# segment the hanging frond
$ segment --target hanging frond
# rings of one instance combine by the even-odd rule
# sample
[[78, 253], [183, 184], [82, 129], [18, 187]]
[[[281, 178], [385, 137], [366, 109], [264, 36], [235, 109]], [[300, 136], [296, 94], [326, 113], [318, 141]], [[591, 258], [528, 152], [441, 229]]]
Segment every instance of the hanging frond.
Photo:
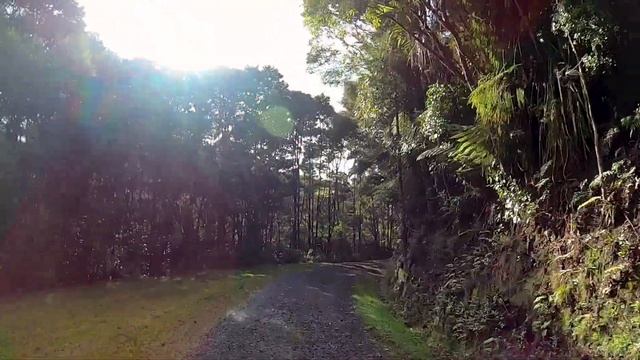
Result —
[[449, 154], [453, 148], [453, 144], [446, 142], [439, 145], [429, 149], [420, 154], [417, 158], [418, 161], [435, 158], [440, 156]]
[[370, 7], [367, 11], [365, 15], [365, 19], [373, 26], [377, 29], [382, 28], [383, 20], [384, 16], [394, 11], [395, 7], [390, 5], [382, 4], [378, 4]]
[[415, 55], [416, 49], [415, 41], [414, 41], [409, 37], [404, 29], [397, 24], [393, 23], [388, 33], [389, 40], [392, 46], [395, 47], [403, 52], [410, 58], [411, 58]]
[[543, 92], [541, 97], [537, 100], [539, 104], [537, 108], [541, 111], [540, 126], [540, 157], [544, 162], [552, 161], [554, 165], [553, 174], [564, 176], [566, 169], [576, 165], [583, 159], [587, 157], [589, 152], [589, 141], [593, 136], [582, 103], [582, 94], [568, 77], [566, 69], [554, 71], [550, 71], [548, 81], [542, 86]]
[[478, 85], [471, 93], [469, 99], [469, 103], [476, 111], [478, 123], [486, 127], [495, 129], [500, 131], [502, 127], [510, 123], [517, 109], [524, 107], [525, 103], [524, 89], [516, 89], [514, 94], [511, 84], [511, 77], [519, 65], [514, 65], [506, 69], [495, 74], [486, 77], [481, 80]]
[[491, 150], [491, 134], [489, 130], [481, 126], [473, 126], [453, 136], [452, 139], [456, 142], [453, 150], [450, 155], [453, 160], [469, 167], [480, 167], [485, 168], [496, 162]]

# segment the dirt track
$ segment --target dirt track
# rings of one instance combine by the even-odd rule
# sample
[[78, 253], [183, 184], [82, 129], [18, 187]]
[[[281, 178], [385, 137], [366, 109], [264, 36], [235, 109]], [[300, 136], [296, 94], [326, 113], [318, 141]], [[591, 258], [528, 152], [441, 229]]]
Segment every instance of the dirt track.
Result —
[[209, 337], [194, 357], [198, 359], [385, 359], [384, 350], [368, 334], [354, 309], [352, 297], [352, 287], [359, 273], [364, 269], [371, 273], [379, 271], [380, 263], [355, 263], [340, 265], [315, 265], [311, 270], [283, 275], [254, 296], [245, 308], [234, 310], [210, 333]]

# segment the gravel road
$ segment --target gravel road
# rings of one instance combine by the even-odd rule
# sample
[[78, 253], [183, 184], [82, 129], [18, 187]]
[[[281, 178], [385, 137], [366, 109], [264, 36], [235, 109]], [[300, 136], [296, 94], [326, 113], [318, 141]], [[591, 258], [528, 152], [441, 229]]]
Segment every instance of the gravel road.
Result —
[[[352, 297], [352, 287], [358, 275], [361, 264], [337, 265], [326, 264], [316, 265], [308, 271], [284, 274], [251, 298], [246, 307], [232, 311], [210, 334], [200, 349], [193, 357], [198, 360], [209, 359], [359, 359], [385, 359], [383, 347], [378, 345], [365, 330], [362, 322], [355, 312]], [[363, 263], [368, 266], [376, 263]]]

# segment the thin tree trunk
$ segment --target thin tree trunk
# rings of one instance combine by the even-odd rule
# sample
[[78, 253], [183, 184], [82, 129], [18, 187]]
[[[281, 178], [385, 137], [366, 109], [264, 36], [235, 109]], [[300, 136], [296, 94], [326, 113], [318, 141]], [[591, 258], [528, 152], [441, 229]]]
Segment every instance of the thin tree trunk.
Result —
[[[600, 144], [598, 131], [593, 114], [589, 93], [586, 80], [580, 58], [578, 54], [570, 34], [569, 35], [569, 42], [576, 58], [579, 76], [586, 109], [587, 114], [593, 133], [593, 144], [595, 152], [598, 171], [599, 177], [601, 178], [604, 171], [602, 156], [600, 152]], [[605, 192], [604, 187], [601, 187], [602, 199], [603, 201], [605, 197]]]
[[295, 163], [294, 174], [294, 183], [293, 206], [293, 211], [292, 242], [291, 247], [298, 249], [300, 246], [300, 165], [299, 142], [299, 138], [298, 134], [294, 134], [294, 159]]
[[326, 246], [328, 250], [327, 251], [328, 254], [331, 250], [332, 230], [332, 193], [331, 182], [329, 182], [328, 187], [328, 191], [329, 191], [328, 195], [327, 206], [327, 221], [328, 231], [327, 242]]
[[321, 209], [322, 203], [320, 197], [320, 190], [319, 188], [317, 193], [316, 200], [316, 206], [315, 225], [314, 244], [314, 248], [317, 244], [317, 242], [319, 231], [319, 226], [321, 219]]
[[358, 253], [358, 251], [356, 241], [357, 225], [356, 220], [357, 222], [357, 199], [355, 182], [353, 188], [352, 194], [353, 192], [353, 208], [352, 229], [352, 243], [353, 251], [354, 255]]
[[308, 249], [312, 249], [313, 233], [313, 198], [314, 200], [313, 191], [313, 184], [311, 184], [310, 189], [308, 195], [307, 221], [307, 225]]
[[[399, 187], [401, 210], [401, 235], [402, 239], [403, 249], [407, 249], [408, 241], [408, 236], [406, 220], [406, 210], [404, 190], [404, 184], [403, 173], [402, 158], [398, 153], [397, 166], [399, 178]], [[399, 121], [399, 115], [400, 114], [396, 113], [396, 135], [398, 139], [401, 137]]]

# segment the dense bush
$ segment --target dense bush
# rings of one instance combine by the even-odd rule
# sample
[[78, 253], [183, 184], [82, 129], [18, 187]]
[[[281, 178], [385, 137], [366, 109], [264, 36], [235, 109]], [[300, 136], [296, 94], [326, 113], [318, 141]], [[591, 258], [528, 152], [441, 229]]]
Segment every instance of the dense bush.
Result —
[[[392, 287], [399, 306], [409, 322], [456, 337], [470, 351], [458, 357], [539, 358], [581, 357], [637, 358], [632, 340], [640, 335], [631, 294], [635, 294], [635, 243], [613, 234], [623, 231], [628, 237], [638, 225], [638, 125], [640, 42], [640, 4], [636, 1], [566, 0], [515, 1], [371, 1], [305, 0], [305, 17], [313, 35], [311, 65], [331, 80], [346, 82], [345, 108], [357, 121], [364, 139], [354, 146], [360, 155], [359, 174], [381, 191], [394, 190], [389, 198], [402, 206]], [[345, 34], [358, 41], [344, 43]]]

